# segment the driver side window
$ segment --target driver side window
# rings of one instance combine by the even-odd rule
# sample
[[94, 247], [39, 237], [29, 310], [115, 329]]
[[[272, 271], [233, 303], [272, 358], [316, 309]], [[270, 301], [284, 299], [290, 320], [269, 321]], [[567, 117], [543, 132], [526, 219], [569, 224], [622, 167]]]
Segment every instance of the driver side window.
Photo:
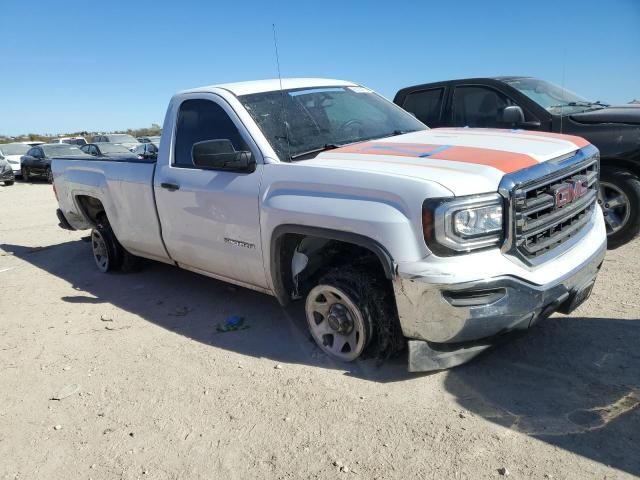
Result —
[[502, 120], [502, 117], [505, 107], [516, 104], [500, 92], [491, 88], [479, 86], [463, 86], [455, 88], [454, 92], [452, 109], [453, 121], [455, 126], [507, 128], [511, 126]]
[[457, 86], [454, 91], [453, 96], [451, 117], [453, 126], [463, 127], [463, 126], [483, 128], [500, 128], [509, 129], [514, 127], [513, 123], [504, 120], [504, 109], [509, 106], [521, 106], [525, 122], [539, 122], [538, 118], [528, 110], [515, 102], [503, 93], [493, 88], [482, 86]]
[[249, 148], [234, 123], [221, 106], [211, 100], [199, 99], [190, 99], [183, 102], [180, 107], [177, 118], [173, 165], [185, 168], [195, 168], [192, 157], [193, 144], [209, 140], [229, 140], [236, 151], [248, 151]]

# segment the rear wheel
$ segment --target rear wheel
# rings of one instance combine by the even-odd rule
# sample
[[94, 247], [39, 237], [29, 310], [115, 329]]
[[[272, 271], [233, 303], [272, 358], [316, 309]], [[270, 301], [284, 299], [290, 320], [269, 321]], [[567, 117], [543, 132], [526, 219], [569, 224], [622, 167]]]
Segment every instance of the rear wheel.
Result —
[[108, 222], [104, 217], [92, 231], [91, 236], [91, 243], [94, 260], [99, 270], [104, 273], [119, 270], [126, 273], [138, 270], [140, 266], [140, 258], [133, 255], [124, 249], [116, 237]]
[[6, 186], [10, 186], [14, 184], [14, 181], [12, 180], [10, 181], [5, 181], [4, 184]]
[[120, 260], [118, 254], [118, 248], [116, 244], [115, 236], [109, 227], [101, 224], [92, 230], [91, 237], [91, 242], [93, 257], [97, 267], [101, 272], [105, 273], [112, 271], [117, 270]]
[[608, 248], [613, 249], [618, 248], [632, 240], [640, 231], [640, 180], [630, 172], [614, 168], [604, 168], [601, 174], [599, 197], [598, 201], [603, 211], [608, 237]]

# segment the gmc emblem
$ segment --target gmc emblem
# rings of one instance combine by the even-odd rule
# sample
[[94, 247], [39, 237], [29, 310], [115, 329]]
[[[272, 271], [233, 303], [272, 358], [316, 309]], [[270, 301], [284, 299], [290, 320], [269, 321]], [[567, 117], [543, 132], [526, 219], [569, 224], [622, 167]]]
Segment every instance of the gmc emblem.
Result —
[[578, 176], [572, 178], [561, 184], [552, 187], [551, 192], [554, 197], [554, 206], [557, 208], [562, 207], [576, 200], [588, 192], [588, 179], [584, 176]]

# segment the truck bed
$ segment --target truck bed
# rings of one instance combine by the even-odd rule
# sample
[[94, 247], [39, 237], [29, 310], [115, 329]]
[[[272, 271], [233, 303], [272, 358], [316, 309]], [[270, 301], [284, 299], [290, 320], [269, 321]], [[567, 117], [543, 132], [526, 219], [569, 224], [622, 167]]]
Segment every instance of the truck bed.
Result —
[[155, 200], [153, 181], [156, 166], [155, 162], [135, 158], [127, 159], [110, 159], [87, 156], [53, 158], [52, 165], [54, 184], [62, 212], [72, 227], [79, 230], [92, 228], [92, 224], [87, 220], [80, 204], [82, 196], [89, 196], [99, 199], [102, 203], [112, 228], [120, 242], [130, 253], [162, 261], [170, 261], [162, 241]]

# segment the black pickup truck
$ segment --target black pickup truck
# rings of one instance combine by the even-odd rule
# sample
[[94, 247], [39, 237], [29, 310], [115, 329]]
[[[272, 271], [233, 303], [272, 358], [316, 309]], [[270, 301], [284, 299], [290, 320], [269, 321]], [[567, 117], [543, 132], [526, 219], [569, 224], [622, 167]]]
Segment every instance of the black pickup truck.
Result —
[[510, 76], [506, 77], [461, 79], [418, 85], [404, 88], [397, 92], [394, 102], [413, 114], [430, 127], [479, 127], [535, 130], [570, 134], [583, 137], [596, 146], [601, 152], [601, 176], [599, 201], [603, 210], [607, 227], [609, 248], [615, 248], [629, 242], [640, 230], [640, 105], [633, 104], [615, 106], [589, 101], [551, 83], [534, 78]]

